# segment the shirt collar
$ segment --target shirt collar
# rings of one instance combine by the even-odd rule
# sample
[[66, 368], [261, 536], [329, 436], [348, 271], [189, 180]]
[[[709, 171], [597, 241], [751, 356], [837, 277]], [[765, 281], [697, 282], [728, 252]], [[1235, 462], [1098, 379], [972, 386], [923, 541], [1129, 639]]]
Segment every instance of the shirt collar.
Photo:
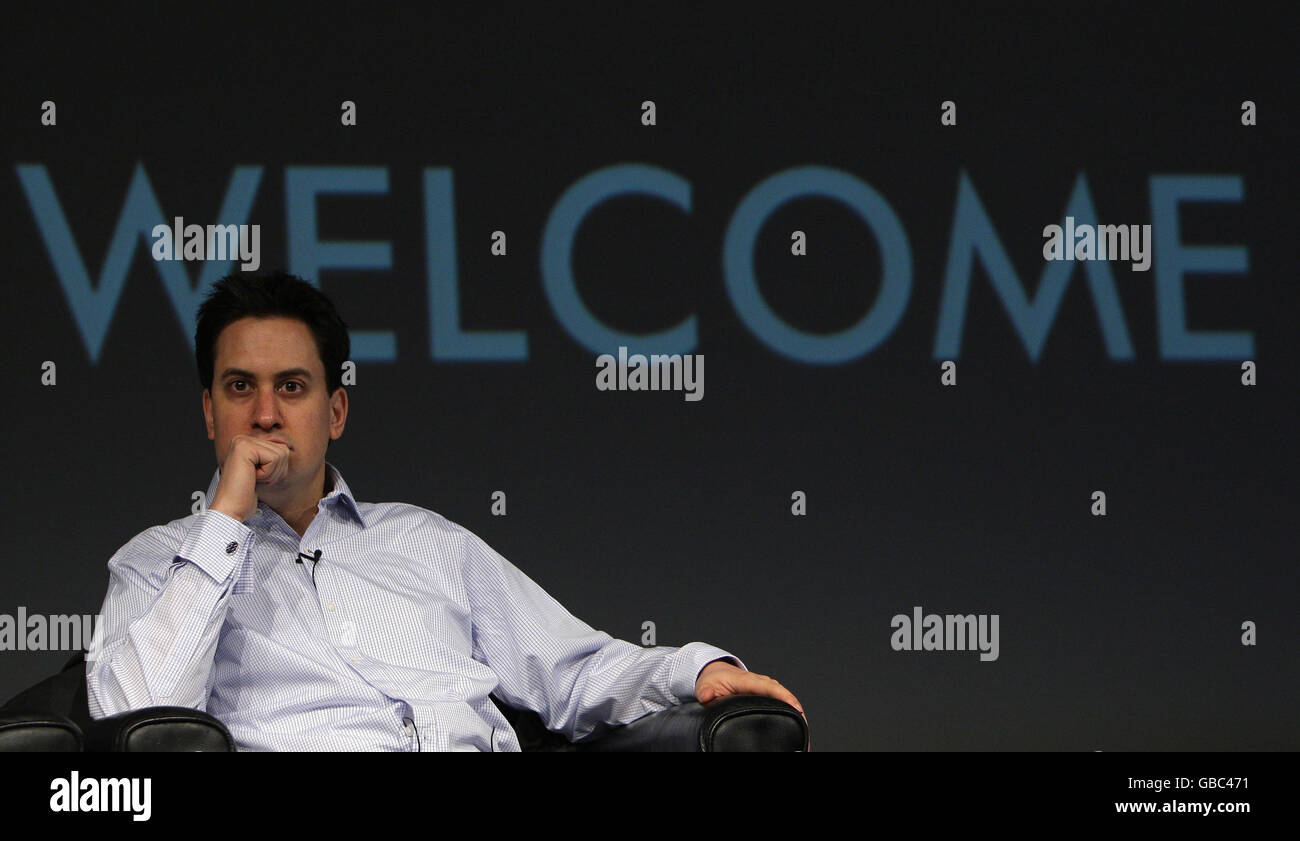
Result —
[[[351, 490], [337, 469], [326, 461], [326, 485], [332, 489], [318, 502], [318, 512], [331, 506], [344, 516], [350, 515], [365, 529], [366, 524]], [[207, 490], [206, 500], [211, 501], [219, 484], [220, 476], [219, 466], [214, 473]], [[251, 516], [255, 518], [260, 516], [265, 505], [259, 502], [258, 512]]]

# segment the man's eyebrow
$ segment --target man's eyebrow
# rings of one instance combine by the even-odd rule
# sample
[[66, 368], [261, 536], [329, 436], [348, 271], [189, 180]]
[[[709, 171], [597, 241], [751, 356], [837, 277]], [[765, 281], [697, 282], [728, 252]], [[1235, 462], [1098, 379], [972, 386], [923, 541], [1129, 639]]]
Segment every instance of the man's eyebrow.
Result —
[[[274, 377], [276, 379], [282, 379], [290, 377], [298, 377], [307, 379], [311, 379], [312, 375], [310, 371], [304, 368], [293, 368], [278, 372]], [[251, 372], [242, 369], [232, 368], [227, 368], [222, 373], [220, 378], [225, 379], [229, 377], [234, 376], [244, 379], [257, 380], [256, 375]]]

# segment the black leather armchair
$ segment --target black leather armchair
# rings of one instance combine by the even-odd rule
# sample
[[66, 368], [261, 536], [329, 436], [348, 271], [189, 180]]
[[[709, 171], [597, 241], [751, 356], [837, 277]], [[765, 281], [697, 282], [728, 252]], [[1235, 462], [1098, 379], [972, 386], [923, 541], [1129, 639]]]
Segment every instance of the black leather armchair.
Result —
[[[92, 719], [89, 710], [85, 677], [85, 653], [81, 652], [70, 659], [59, 673], [36, 684], [13, 698], [0, 709], [0, 751], [183, 751], [223, 752], [235, 750], [235, 742], [225, 727], [214, 717], [204, 712], [184, 707], [155, 707], [133, 711], [100, 720]], [[71, 734], [60, 739], [59, 733]]]
[[[89, 714], [83, 652], [73, 657], [60, 672], [14, 697], [0, 709], [0, 751], [177, 751], [233, 752], [237, 746], [225, 726], [211, 714], [184, 707], [151, 707], [94, 721]], [[570, 743], [562, 735], [546, 730], [536, 712], [513, 709], [492, 698], [515, 730], [524, 751], [804, 751], [809, 743], [808, 724], [791, 706], [775, 699], [755, 696], [739, 696], [720, 700], [705, 706], [695, 701], [657, 713], [577, 743]]]

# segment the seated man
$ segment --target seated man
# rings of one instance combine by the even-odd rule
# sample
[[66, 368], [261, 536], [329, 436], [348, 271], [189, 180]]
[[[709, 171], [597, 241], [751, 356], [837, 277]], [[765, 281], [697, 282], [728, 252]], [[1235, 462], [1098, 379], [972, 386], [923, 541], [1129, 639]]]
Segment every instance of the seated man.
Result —
[[547, 726], [573, 740], [694, 698], [704, 703], [729, 694], [768, 694], [801, 709], [795, 697], [772, 678], [748, 672], [737, 658], [708, 644], [645, 649], [585, 625], [473, 533], [431, 511], [407, 504], [358, 502], [336, 467], [324, 461], [329, 441], [342, 436], [349, 408], [340, 375], [350, 347], [347, 329], [327, 297], [302, 279], [279, 273], [260, 279], [234, 274], [217, 283], [200, 308], [195, 343], [205, 420], [219, 465], [207, 490], [207, 510], [137, 534], [109, 560], [110, 584], [87, 660], [88, 701], [95, 719], [147, 706], [174, 705], [205, 710], [223, 721], [242, 750], [519, 750], [518, 738], [489, 696], [538, 712]]

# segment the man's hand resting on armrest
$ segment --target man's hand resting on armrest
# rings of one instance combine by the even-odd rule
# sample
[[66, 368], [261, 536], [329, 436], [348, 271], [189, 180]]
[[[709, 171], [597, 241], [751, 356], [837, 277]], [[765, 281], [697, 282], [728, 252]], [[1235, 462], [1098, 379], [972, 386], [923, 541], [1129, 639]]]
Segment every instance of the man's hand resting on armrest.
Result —
[[699, 673], [696, 683], [695, 696], [700, 703], [707, 704], [719, 698], [734, 695], [755, 695], [772, 697], [788, 703], [802, 714], [804, 710], [797, 698], [788, 690], [773, 678], [741, 669], [724, 660], [716, 660], [707, 664]]

